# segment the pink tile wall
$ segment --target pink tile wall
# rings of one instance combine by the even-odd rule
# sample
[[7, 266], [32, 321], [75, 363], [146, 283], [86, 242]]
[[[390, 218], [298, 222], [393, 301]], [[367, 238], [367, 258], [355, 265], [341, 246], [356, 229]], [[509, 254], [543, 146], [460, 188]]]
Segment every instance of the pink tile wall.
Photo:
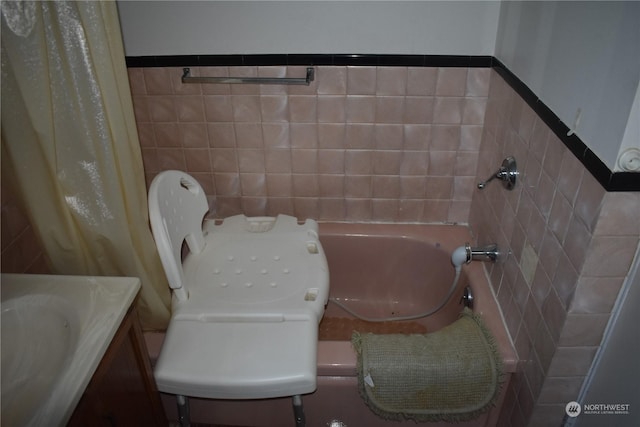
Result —
[[479, 243], [497, 242], [505, 255], [499, 263], [489, 267], [488, 272], [520, 360], [518, 372], [512, 381], [500, 422], [500, 426], [545, 426], [561, 424], [566, 403], [576, 399], [600, 343], [618, 292], [629, 269], [640, 238], [640, 193], [607, 193], [585, 168], [519, 96], [495, 72], [492, 76], [479, 159], [478, 176], [484, 178], [491, 175], [507, 155], [515, 155], [520, 172], [519, 183], [510, 193], [496, 183], [491, 183], [483, 191], [475, 190], [469, 220]]
[[41, 245], [22, 208], [20, 202], [11, 189], [7, 186], [3, 179], [1, 194], [1, 269], [2, 273], [26, 273], [39, 274], [50, 273]]
[[[182, 68], [130, 68], [129, 73], [147, 180], [166, 169], [182, 169], [196, 177], [215, 202], [215, 216], [222, 217], [238, 213], [250, 215], [271, 215], [282, 213], [324, 220], [417, 222], [466, 222], [470, 206], [489, 86], [490, 69], [481, 68], [441, 68], [318, 66], [316, 70], [316, 80], [309, 86], [202, 84], [181, 84]], [[192, 67], [193, 76], [244, 76], [299, 77], [304, 75], [306, 67]]]

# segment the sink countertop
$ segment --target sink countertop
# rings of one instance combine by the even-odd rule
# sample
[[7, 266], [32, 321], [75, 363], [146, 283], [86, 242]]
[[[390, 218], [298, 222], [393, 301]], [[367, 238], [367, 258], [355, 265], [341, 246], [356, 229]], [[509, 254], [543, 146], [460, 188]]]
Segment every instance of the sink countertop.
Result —
[[[103, 277], [43, 275], [1, 274], [0, 285], [3, 321], [2, 330], [2, 425], [62, 426], [67, 423], [140, 288], [139, 278], [123, 277]], [[29, 374], [20, 375], [20, 368]], [[42, 377], [47, 377], [41, 382], [35, 383]], [[32, 376], [32, 372], [44, 373]], [[26, 354], [15, 354], [18, 350]], [[51, 361], [50, 365], [42, 361]]]

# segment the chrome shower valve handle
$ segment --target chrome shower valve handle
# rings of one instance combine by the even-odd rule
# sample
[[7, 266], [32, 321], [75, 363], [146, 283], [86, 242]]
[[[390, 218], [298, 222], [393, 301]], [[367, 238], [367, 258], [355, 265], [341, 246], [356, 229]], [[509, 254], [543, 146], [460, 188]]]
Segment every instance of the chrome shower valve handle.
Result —
[[499, 170], [489, 178], [485, 181], [478, 183], [478, 189], [484, 189], [488, 183], [494, 179], [498, 179], [503, 182], [503, 186], [508, 190], [512, 190], [515, 186], [517, 177], [519, 173], [517, 169], [517, 164], [515, 158], [510, 156], [503, 160], [502, 164]]

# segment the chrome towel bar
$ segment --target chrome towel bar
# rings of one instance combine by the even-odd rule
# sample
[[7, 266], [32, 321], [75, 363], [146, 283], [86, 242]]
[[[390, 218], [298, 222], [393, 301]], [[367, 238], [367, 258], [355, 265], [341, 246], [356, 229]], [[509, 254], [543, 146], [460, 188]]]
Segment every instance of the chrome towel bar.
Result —
[[313, 67], [308, 67], [306, 70], [306, 78], [289, 78], [267, 77], [194, 77], [190, 75], [190, 68], [183, 68], [182, 83], [207, 83], [218, 84], [222, 83], [233, 84], [273, 84], [296, 85], [309, 85], [314, 79], [315, 73]]

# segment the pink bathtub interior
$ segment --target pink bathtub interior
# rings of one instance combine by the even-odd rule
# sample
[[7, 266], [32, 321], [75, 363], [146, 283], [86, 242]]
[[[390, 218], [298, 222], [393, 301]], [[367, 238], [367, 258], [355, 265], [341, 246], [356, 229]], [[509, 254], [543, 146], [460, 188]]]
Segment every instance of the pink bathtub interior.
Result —
[[[452, 225], [426, 225], [321, 223], [320, 235], [330, 268], [330, 299], [337, 299], [361, 316], [380, 318], [414, 315], [430, 310], [446, 296], [456, 274], [450, 262], [450, 255], [455, 248], [473, 240], [467, 227]], [[357, 390], [356, 357], [349, 340], [354, 327], [361, 332], [392, 333], [419, 333], [434, 332], [455, 321], [463, 307], [460, 302], [465, 287], [471, 287], [474, 299], [474, 311], [480, 314], [495, 338], [504, 363], [507, 382], [516, 366], [516, 357], [482, 264], [474, 262], [464, 266], [456, 291], [445, 306], [432, 315], [418, 320], [369, 324], [359, 321], [331, 302], [327, 306], [320, 328], [317, 359], [318, 387], [314, 393], [302, 397], [308, 427], [345, 426], [358, 427], [436, 425], [447, 425], [443, 423], [390, 422], [377, 417], [364, 403]], [[191, 422], [198, 423], [246, 426], [294, 426], [294, 420], [289, 397], [276, 399], [245, 401], [190, 399]], [[466, 426], [493, 426], [497, 421], [507, 384], [495, 408], [475, 420], [455, 425]], [[147, 333], [146, 337], [152, 361], [156, 359], [162, 343], [163, 333]], [[174, 396], [162, 395], [169, 420], [177, 420]]]

